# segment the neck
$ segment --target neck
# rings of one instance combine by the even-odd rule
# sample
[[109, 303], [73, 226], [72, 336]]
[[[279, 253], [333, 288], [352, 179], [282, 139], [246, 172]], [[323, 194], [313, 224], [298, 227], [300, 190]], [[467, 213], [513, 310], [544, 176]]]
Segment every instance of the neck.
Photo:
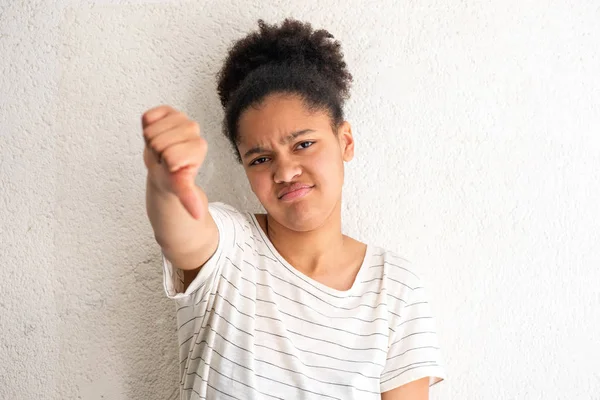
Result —
[[304, 232], [293, 231], [279, 224], [267, 214], [265, 221], [265, 228], [267, 235], [279, 253], [292, 265], [305, 272], [311, 273], [321, 270], [327, 266], [332, 265], [339, 260], [343, 251], [345, 240], [341, 230], [341, 205], [339, 201], [332, 212], [321, 226], [313, 230]]

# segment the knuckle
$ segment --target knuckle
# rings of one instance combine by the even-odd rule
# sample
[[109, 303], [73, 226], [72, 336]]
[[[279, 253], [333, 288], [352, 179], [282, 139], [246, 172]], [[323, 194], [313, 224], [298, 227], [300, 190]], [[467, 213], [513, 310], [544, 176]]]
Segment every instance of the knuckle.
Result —
[[206, 151], [208, 147], [208, 142], [202, 137], [198, 137], [198, 139], [196, 139], [196, 141], [198, 148], [202, 151]]
[[161, 157], [168, 167], [173, 167], [178, 161], [178, 160], [175, 153], [174, 153], [173, 149], [167, 149], [161, 153]]
[[189, 120], [186, 124], [189, 129], [195, 132], [199, 132], [200, 131], [200, 127], [198, 123], [197, 122], [193, 120]]
[[149, 147], [156, 152], [160, 153], [161, 152], [165, 149], [160, 138], [155, 138], [155, 139], [150, 141], [149, 143]]
[[178, 110], [174, 110], [172, 114], [174, 120], [180, 121], [184, 121], [188, 119], [186, 114], [183, 112]]
[[163, 104], [149, 109], [145, 111], [142, 115], [142, 122], [146, 124], [150, 121], [154, 120], [154, 119], [155, 114], [168, 114], [174, 111], [174, 110], [171, 106]]
[[146, 111], [142, 116], [141, 118], [142, 122], [143, 125], [147, 125], [151, 119], [150, 120], [151, 112], [152, 111]]
[[150, 116], [156, 111], [158, 107], [153, 107], [148, 109], [143, 113], [142, 117], [145, 118], [149, 117]]

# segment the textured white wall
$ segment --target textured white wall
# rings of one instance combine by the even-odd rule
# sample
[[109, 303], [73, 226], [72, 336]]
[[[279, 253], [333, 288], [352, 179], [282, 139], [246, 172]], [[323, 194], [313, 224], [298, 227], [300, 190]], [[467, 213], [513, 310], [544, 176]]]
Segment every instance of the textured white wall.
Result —
[[600, 399], [600, 9], [597, 0], [463, 2], [449, 1], [306, 1], [100, 2], [81, 4], [75, 1], [0, 1], [0, 213], [2, 274], [0, 300], [0, 399], [176, 399], [178, 386], [174, 307], [162, 293], [159, 252], [145, 215], [140, 113], [162, 102], [178, 106], [200, 122], [212, 148], [199, 179], [213, 200], [225, 200], [239, 207], [256, 208], [240, 167], [236, 166], [220, 131], [221, 111], [217, 102], [214, 75], [230, 41], [253, 28], [259, 16], [272, 23], [290, 15], [330, 29], [342, 42], [355, 83], [347, 114], [357, 138], [358, 156], [349, 166], [345, 198], [345, 230], [358, 238], [399, 251], [419, 266], [428, 283], [450, 378], [433, 389], [433, 399]]

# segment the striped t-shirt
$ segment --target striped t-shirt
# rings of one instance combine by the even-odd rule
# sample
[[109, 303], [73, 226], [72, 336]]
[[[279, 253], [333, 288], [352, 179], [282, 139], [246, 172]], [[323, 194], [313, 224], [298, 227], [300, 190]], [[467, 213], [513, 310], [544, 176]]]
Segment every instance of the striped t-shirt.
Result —
[[184, 293], [182, 275], [163, 255], [165, 292], [177, 303], [177, 331], [179, 344], [181, 399], [362, 399], [380, 399], [380, 394], [417, 379], [430, 376], [430, 384], [440, 381], [444, 376], [434, 321], [422, 282], [402, 258], [392, 253], [370, 245], [352, 287], [346, 291], [335, 290], [301, 273], [280, 256], [251, 213], [242, 213], [223, 203], [209, 203], [209, 210], [218, 227], [219, 241], [217, 250]]

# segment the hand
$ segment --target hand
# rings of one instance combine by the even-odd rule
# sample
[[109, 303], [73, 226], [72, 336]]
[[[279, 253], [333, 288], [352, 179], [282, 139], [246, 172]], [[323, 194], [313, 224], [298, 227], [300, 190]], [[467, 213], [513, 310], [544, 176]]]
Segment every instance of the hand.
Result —
[[143, 134], [146, 144], [144, 151], [144, 161], [147, 168], [150, 182], [160, 190], [175, 194], [188, 212], [196, 219], [200, 219], [202, 206], [198, 191], [195, 182], [196, 175], [205, 158], [207, 150], [207, 141], [200, 136], [200, 128], [197, 122], [191, 120], [183, 113], [169, 106], [163, 105], [147, 110], [142, 116], [142, 122]]

